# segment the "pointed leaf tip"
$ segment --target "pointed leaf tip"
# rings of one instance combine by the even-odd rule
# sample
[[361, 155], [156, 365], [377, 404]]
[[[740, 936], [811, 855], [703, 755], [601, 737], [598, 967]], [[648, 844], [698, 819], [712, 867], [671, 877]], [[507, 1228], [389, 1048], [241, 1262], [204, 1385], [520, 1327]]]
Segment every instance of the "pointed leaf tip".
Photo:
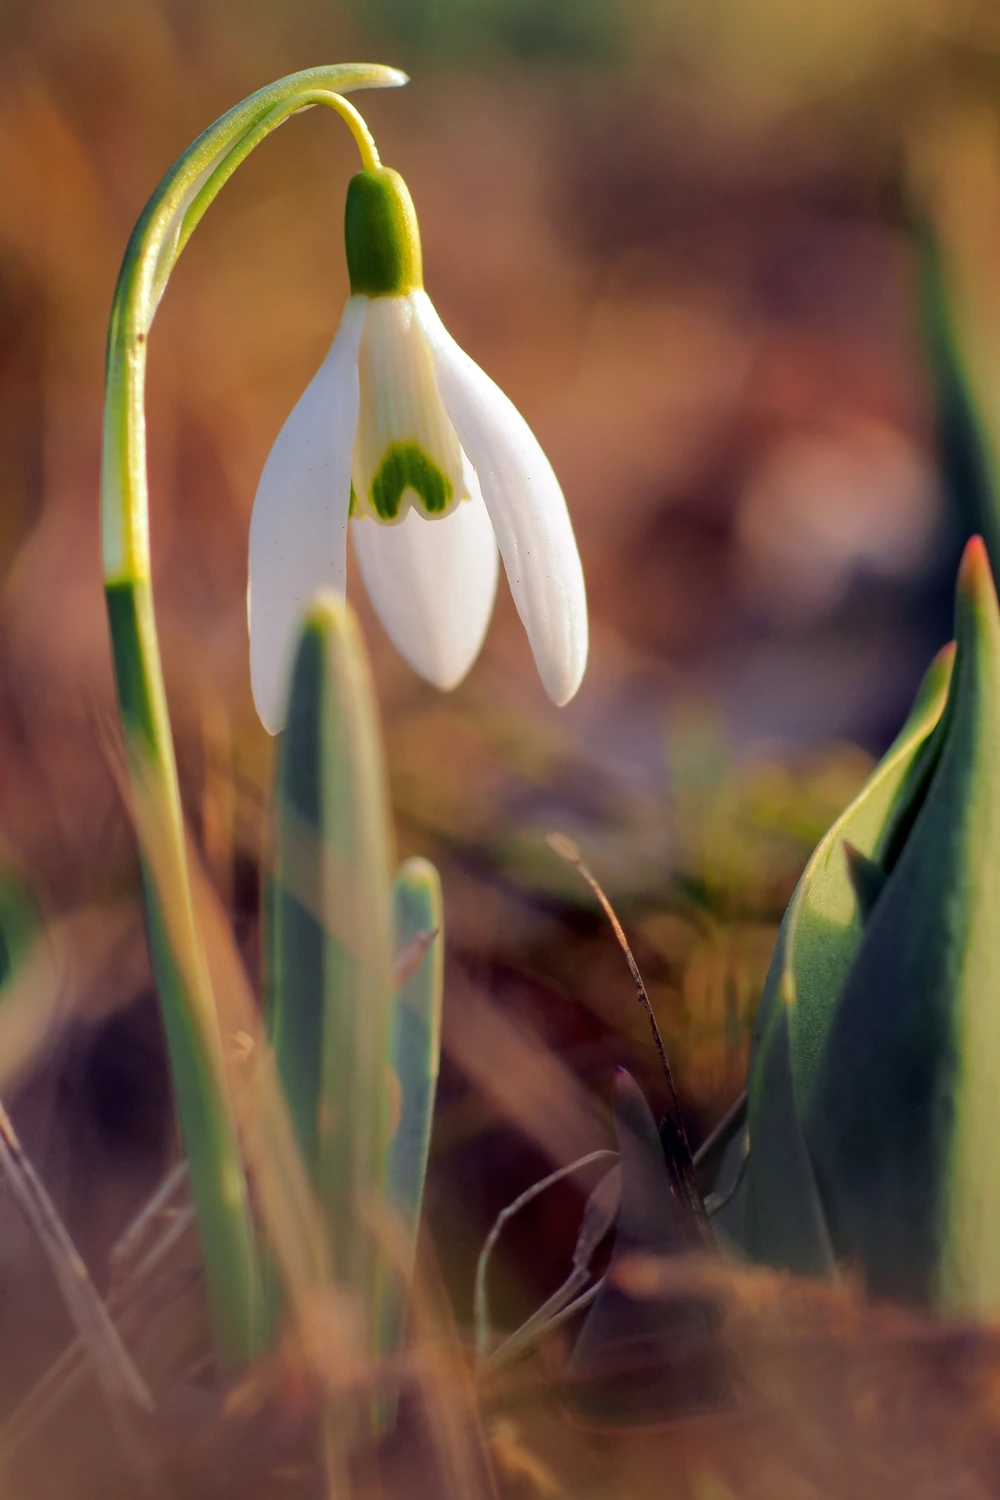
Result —
[[994, 1316], [1000, 1304], [1000, 1276], [994, 1248], [1000, 1223], [1000, 1199], [992, 1152], [1000, 1118], [997, 1102], [996, 943], [1000, 793], [995, 751], [1000, 735], [1000, 613], [985, 545], [974, 537], [963, 556], [956, 601], [957, 660], [945, 713], [930, 738], [910, 808], [894, 829], [892, 858], [879, 861], [889, 872], [841, 990], [802, 1115], [806, 1143], [838, 1256], [860, 1268], [873, 1294], [931, 1305], [957, 1315]]
[[993, 642], [991, 649], [994, 653], [1000, 648], [1000, 608], [988, 553], [982, 538], [977, 536], [970, 539], [963, 555], [958, 577], [955, 601], [955, 633], [959, 646], [957, 671], [962, 672], [963, 653], [971, 650], [971, 644], [974, 638], [983, 646], [988, 639]]
[[353, 611], [344, 596], [332, 590], [324, 590], [316, 595], [310, 604], [306, 613], [303, 630], [323, 634], [332, 629], [341, 629], [352, 621]]
[[985, 589], [994, 590], [992, 571], [986, 544], [982, 536], [974, 535], [969, 539], [964, 550], [958, 576], [958, 593], [981, 602]]

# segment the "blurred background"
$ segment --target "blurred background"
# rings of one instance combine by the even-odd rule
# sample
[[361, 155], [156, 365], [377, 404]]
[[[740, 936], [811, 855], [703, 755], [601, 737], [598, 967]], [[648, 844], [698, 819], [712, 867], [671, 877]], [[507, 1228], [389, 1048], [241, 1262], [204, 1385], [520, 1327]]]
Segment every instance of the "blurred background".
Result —
[[[616, 903], [637, 952], [697, 1138], [742, 1088], [750, 1024], [781, 912], [810, 849], [897, 730], [924, 666], [948, 636], [957, 552], [977, 520], [938, 459], [939, 415], [926, 350], [928, 225], [966, 316], [968, 361], [988, 394], [998, 326], [1000, 19], [983, 0], [321, 0], [40, 0], [0, 9], [0, 852], [6, 875], [27, 888], [55, 937], [52, 1008], [5, 1063], [2, 1082], [30, 1152], [100, 1280], [107, 1249], [177, 1149], [138, 902], [135, 845], [114, 777], [112, 684], [99, 566], [97, 502], [105, 324], [130, 226], [170, 161], [212, 120], [249, 91], [298, 68], [362, 56], [406, 68], [406, 90], [357, 97], [386, 161], [407, 177], [422, 223], [427, 288], [453, 334], [526, 413], [564, 482], [587, 574], [594, 646], [584, 689], [563, 712], [548, 705], [504, 583], [483, 658], [457, 693], [440, 697], [396, 658], [355, 586], [383, 702], [401, 853], [429, 853], [444, 871], [448, 928], [445, 1064], [430, 1179], [430, 1228], [460, 1325], [468, 1321], [474, 1256], [498, 1208], [550, 1167], [607, 1141], [610, 1076], [623, 1063], [663, 1102], [650, 1038], [615, 941], [579, 879], [543, 842], [550, 828], [571, 833]], [[340, 219], [355, 152], [347, 132], [318, 110], [281, 129], [225, 189], [178, 266], [151, 338], [149, 421], [156, 599], [187, 810], [253, 971], [271, 748], [250, 703], [244, 602], [247, 532], [256, 479], [282, 421], [328, 348], [347, 290]], [[9, 1348], [33, 1330], [25, 1364], [0, 1370], [0, 1400], [7, 1402], [66, 1336], [61, 1314], [15, 1210], [0, 1201], [0, 1336]], [[575, 1187], [537, 1202], [512, 1229], [497, 1268], [496, 1316], [508, 1324], [548, 1290], [573, 1242]]]

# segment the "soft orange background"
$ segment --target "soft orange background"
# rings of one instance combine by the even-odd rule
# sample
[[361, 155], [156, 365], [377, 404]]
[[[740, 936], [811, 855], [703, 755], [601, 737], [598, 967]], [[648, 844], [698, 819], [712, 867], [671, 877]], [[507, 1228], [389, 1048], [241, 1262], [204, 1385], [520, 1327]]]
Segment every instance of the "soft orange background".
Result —
[[[806, 854], [897, 726], [920, 672], [949, 631], [951, 574], [964, 527], [937, 474], [933, 396], [919, 334], [917, 260], [904, 202], [926, 165], [946, 240], [989, 323], [997, 218], [992, 96], [1000, 36], [991, 8], [922, 0], [725, 0], [668, 7], [656, 0], [348, 5], [305, 0], [39, 0], [0, 12], [0, 846], [52, 917], [76, 921], [61, 1031], [17, 1076], [27, 1139], [85, 1249], [105, 1246], [163, 1164], [170, 1138], [128, 826], [106, 758], [113, 701], [99, 565], [97, 507], [104, 329], [129, 228], [167, 165], [217, 114], [270, 79], [318, 62], [372, 55], [412, 73], [407, 90], [357, 97], [387, 162], [406, 176], [422, 219], [427, 287], [451, 330], [529, 417], [561, 476], [578, 532], [592, 606], [592, 664], [579, 698], [561, 714], [546, 702], [505, 586], [482, 660], [452, 698], [437, 696], [397, 660], [355, 585], [384, 707], [402, 852], [430, 852], [446, 877], [449, 963], [446, 1065], [431, 1184], [431, 1218], [463, 1317], [472, 1257], [494, 1212], [548, 1164], [606, 1138], [610, 1072], [624, 1061], [659, 1098], [654, 1056], [619, 953], [583, 889], [543, 843], [548, 828], [567, 827], [622, 907], [698, 1133], [740, 1088], [751, 1018], [778, 919]], [[354, 147], [333, 118], [316, 111], [283, 127], [225, 188], [176, 270], [150, 341], [149, 417], [156, 599], [187, 807], [254, 970], [262, 808], [272, 750], [250, 704], [244, 603], [247, 529], [256, 480], [274, 435], [329, 345], [347, 289], [339, 222]], [[521, 1310], [566, 1247], [566, 1194], [512, 1235], [510, 1303]]]

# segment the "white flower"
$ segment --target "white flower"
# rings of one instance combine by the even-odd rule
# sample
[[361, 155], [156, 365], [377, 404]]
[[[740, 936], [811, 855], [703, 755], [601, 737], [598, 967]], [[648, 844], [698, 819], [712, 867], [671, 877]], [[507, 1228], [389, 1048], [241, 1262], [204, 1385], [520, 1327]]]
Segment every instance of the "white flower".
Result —
[[279, 433], [260, 478], [251, 520], [248, 601], [252, 687], [259, 716], [272, 734], [283, 727], [292, 662], [304, 611], [320, 588], [345, 591], [348, 518], [362, 579], [387, 633], [413, 669], [443, 690], [457, 686], [477, 658], [491, 616], [497, 583], [497, 545], [545, 688], [558, 705], [576, 693], [587, 662], [588, 626], [583, 574], [565, 500], [551, 466], [527, 424], [504, 394], [450, 337], [422, 287], [418, 233], [409, 195], [397, 174], [381, 168], [357, 174], [349, 189], [346, 228], [352, 290], [330, 352]]

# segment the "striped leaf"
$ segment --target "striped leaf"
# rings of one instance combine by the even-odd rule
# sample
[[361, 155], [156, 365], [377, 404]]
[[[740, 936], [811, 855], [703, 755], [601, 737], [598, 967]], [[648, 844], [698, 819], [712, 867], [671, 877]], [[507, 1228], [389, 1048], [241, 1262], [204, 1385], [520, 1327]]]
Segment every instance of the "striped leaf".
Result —
[[[390, 1065], [399, 1090], [398, 1121], [388, 1149], [387, 1196], [403, 1239], [398, 1249], [403, 1261], [397, 1267], [405, 1284], [409, 1280], [416, 1248], [440, 1061], [444, 963], [443, 906], [439, 873], [429, 861], [414, 857], [400, 867], [393, 893], [397, 962], [406, 972], [399, 976], [393, 1011], [390, 1050]], [[397, 1296], [387, 1306], [383, 1329], [383, 1350], [391, 1353], [401, 1344], [405, 1320], [405, 1299]]]
[[957, 656], [933, 774], [874, 907], [838, 1003], [805, 1111], [805, 1133], [835, 1247], [840, 1255], [860, 1264], [874, 1290], [967, 1314], [995, 1314], [1000, 1308], [1000, 1175], [996, 1168], [996, 1143], [1000, 1133], [1000, 614], [984, 544], [975, 538], [967, 549], [959, 580], [956, 616]]
[[755, 1028], [748, 1089], [749, 1164], [740, 1189], [715, 1222], [756, 1258], [805, 1274], [827, 1274], [833, 1267], [833, 1256], [800, 1123], [814, 1073], [843, 986], [862, 938], [863, 919], [847, 849], [877, 864], [894, 844], [924, 786], [936, 752], [932, 733], [941, 716], [951, 671], [952, 651], [946, 647], [929, 669], [906, 724], [859, 794], [819, 843], [801, 878], [786, 913], [769, 970]]
[[316, 1189], [329, 1240], [330, 1270], [338, 1285], [354, 1293], [364, 1313], [370, 1347], [377, 1343], [377, 1302], [385, 1277], [384, 1225], [380, 1225], [394, 1089], [388, 1066], [393, 1004], [392, 849], [382, 745], [367, 658], [356, 619], [346, 602], [331, 595], [317, 600], [307, 616], [294, 667], [287, 724], [279, 754], [274, 800], [273, 870], [268, 897], [268, 944], [265, 962], [268, 1022], [278, 1069], [302, 1155]]

